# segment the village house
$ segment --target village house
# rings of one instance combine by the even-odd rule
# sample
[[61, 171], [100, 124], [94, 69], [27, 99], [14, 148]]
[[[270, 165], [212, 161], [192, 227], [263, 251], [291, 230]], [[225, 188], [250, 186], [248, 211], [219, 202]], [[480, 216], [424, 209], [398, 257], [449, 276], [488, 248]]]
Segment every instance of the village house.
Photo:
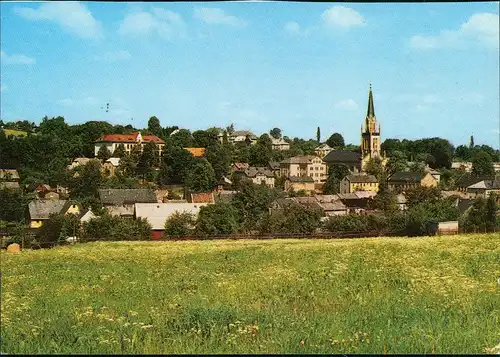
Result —
[[98, 192], [101, 203], [110, 215], [128, 218], [133, 218], [134, 214], [134, 207], [135, 203], [157, 203], [157, 198], [155, 192], [150, 189], [99, 189]]
[[244, 172], [247, 168], [248, 170], [249, 165], [250, 164], [246, 163], [237, 162], [233, 164], [231, 168], [232, 172]]
[[282, 138], [277, 139], [273, 138], [272, 139], [272, 150], [283, 151], [291, 150], [290, 149], [290, 144], [287, 142]]
[[269, 188], [274, 188], [275, 183], [275, 179], [274, 175], [272, 171], [264, 167], [250, 167], [244, 171], [245, 177], [251, 180], [255, 184], [265, 184]]
[[205, 155], [206, 149], [206, 148], [189, 147], [184, 149], [190, 152], [193, 156], [194, 157], [202, 157]]
[[423, 187], [437, 187], [437, 182], [435, 178], [429, 173], [404, 172], [396, 172], [388, 178], [388, 187], [390, 191], [404, 191], [408, 189], [411, 189], [422, 186]]
[[82, 158], [75, 158], [69, 166], [68, 164], [67, 169], [70, 170], [71, 170], [79, 166], [82, 166], [87, 164], [90, 160], [91, 159], [84, 157], [80, 157]]
[[[254, 144], [257, 142], [258, 138], [252, 132], [244, 130], [240, 131], [235, 131], [231, 134], [227, 134], [227, 138], [228, 142], [232, 144], [240, 142], [245, 142], [247, 139], [250, 140], [250, 144]], [[224, 133], [219, 133], [218, 136], [220, 142], [223, 143]]]
[[472, 170], [472, 162], [452, 162], [451, 167], [451, 169], [459, 170], [463, 170], [466, 172], [471, 172]]
[[379, 186], [378, 181], [375, 176], [371, 175], [366, 175], [359, 174], [355, 175], [348, 175], [341, 180], [340, 185], [340, 193], [351, 193], [357, 191], [369, 191], [378, 192]]
[[327, 165], [323, 162], [321, 158], [313, 155], [309, 155], [305, 156], [297, 156], [286, 159], [280, 162], [280, 176], [285, 177], [308, 177], [312, 178], [314, 182], [318, 183], [325, 182], [328, 176]]
[[0, 189], [6, 189], [13, 190], [18, 189], [21, 187], [19, 185], [20, 177], [17, 170], [13, 169], [0, 169]]
[[101, 173], [107, 177], [111, 177], [115, 176], [115, 175], [120, 163], [121, 158], [112, 157], [105, 161], [101, 166]]
[[334, 150], [328, 144], [324, 143], [315, 148], [315, 153], [318, 157], [323, 158], [331, 151]]
[[472, 195], [475, 197], [482, 197], [486, 198], [490, 196], [491, 193], [495, 193], [497, 196], [500, 195], [500, 178], [493, 180], [483, 180], [469, 186], [466, 188], [467, 193]]
[[135, 219], [146, 219], [152, 227], [152, 235], [154, 239], [158, 239], [163, 236], [165, 229], [165, 223], [174, 213], [179, 212], [179, 213], [186, 212], [193, 214], [196, 218], [201, 208], [202, 207], [207, 205], [207, 203], [135, 203]]
[[39, 199], [31, 201], [28, 205], [29, 217], [29, 228], [39, 228], [49, 219], [51, 215], [58, 214], [74, 214], [79, 216], [81, 212], [81, 208], [79, 204], [75, 202], [67, 200], [37, 200]]
[[314, 197], [317, 201], [323, 211], [325, 216], [328, 217], [333, 216], [344, 215], [348, 213], [348, 209], [346, 205], [341, 201], [338, 195], [315, 195]]
[[302, 177], [294, 176], [290, 176], [286, 178], [284, 185], [284, 190], [287, 192], [292, 190], [296, 192], [299, 191], [304, 191], [309, 194], [313, 193], [315, 190], [315, 186], [313, 178], [308, 176]]
[[268, 167], [271, 171], [276, 177], [279, 177], [280, 173], [280, 162], [275, 161], [271, 161], [268, 163]]
[[344, 165], [348, 168], [351, 173], [355, 174], [361, 172], [362, 158], [361, 154], [357, 152], [346, 150], [331, 150], [327, 155], [323, 157], [323, 160], [329, 167], [333, 165]]
[[211, 204], [215, 203], [215, 199], [214, 194], [213, 192], [203, 192], [201, 193], [192, 193], [189, 195], [190, 199], [190, 203], [200, 203]]
[[107, 134], [101, 137], [95, 141], [95, 156], [97, 156], [100, 148], [104, 146], [108, 149], [112, 155], [120, 144], [123, 144], [126, 151], [129, 155], [134, 147], [138, 147], [138, 148], [141, 153], [143, 145], [152, 142], [156, 144], [158, 154], [160, 157], [165, 143], [163, 140], [156, 136], [152, 135], [146, 135], [142, 136], [140, 132], [129, 134]]
[[461, 176], [458, 179], [455, 183], [456, 190], [460, 192], [465, 193], [467, 192], [467, 188], [479, 182], [487, 180], [495, 180], [495, 176], [476, 176], [469, 173], [466, 173]]
[[377, 193], [370, 191], [357, 191], [352, 193], [343, 193], [345, 194], [340, 193], [337, 195], [342, 202], [347, 208], [349, 213], [353, 212], [354, 213], [359, 213], [363, 212], [368, 209], [369, 203]]
[[441, 174], [440, 172], [431, 168], [427, 165], [424, 169], [425, 174], [426, 173], [430, 173], [436, 180], [439, 185]]

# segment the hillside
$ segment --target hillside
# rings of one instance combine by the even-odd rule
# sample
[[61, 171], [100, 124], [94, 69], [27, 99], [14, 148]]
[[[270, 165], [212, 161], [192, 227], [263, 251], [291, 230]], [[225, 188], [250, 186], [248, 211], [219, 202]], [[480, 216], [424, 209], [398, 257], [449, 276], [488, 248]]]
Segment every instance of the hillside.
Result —
[[2, 252], [1, 331], [1, 353], [85, 354], [108, 353], [446, 353], [490, 353], [500, 340], [500, 236], [491, 234], [424, 238], [383, 238], [343, 240], [207, 241], [185, 242], [98, 242], [38, 251], [25, 251], [20, 254]]

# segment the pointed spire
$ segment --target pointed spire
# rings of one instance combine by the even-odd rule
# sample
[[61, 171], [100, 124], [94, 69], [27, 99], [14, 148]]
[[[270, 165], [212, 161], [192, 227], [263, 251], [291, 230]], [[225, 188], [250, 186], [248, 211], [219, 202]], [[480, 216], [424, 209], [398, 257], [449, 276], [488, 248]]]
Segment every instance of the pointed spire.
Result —
[[368, 104], [367, 117], [375, 117], [374, 107], [372, 90], [371, 86], [371, 82], [370, 85]]

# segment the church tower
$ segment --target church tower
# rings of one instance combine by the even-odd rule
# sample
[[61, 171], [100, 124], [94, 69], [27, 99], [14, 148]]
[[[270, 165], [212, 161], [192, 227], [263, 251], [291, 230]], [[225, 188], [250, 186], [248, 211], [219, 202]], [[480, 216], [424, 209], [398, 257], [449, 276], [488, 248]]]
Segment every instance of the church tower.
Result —
[[372, 89], [370, 84], [367, 113], [365, 118], [365, 122], [364, 129], [361, 125], [361, 143], [362, 165], [363, 168], [370, 158], [378, 157], [382, 160], [384, 159], [381, 154], [380, 125], [376, 119], [374, 108], [374, 103]]

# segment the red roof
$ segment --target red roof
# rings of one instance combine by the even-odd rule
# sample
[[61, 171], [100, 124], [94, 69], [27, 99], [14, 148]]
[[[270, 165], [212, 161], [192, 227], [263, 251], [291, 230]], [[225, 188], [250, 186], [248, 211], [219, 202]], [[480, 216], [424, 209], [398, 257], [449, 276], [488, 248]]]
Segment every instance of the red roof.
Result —
[[[137, 141], [137, 137], [139, 133], [133, 133], [129, 134], [107, 134], [98, 139], [97, 142], [135, 142]], [[164, 141], [158, 137], [153, 135], [146, 135], [141, 137], [144, 142], [149, 142], [151, 141], [157, 143], [164, 143]]]
[[214, 196], [212, 192], [209, 192], [205, 193], [192, 193], [191, 196], [191, 202], [194, 203], [214, 203]]

